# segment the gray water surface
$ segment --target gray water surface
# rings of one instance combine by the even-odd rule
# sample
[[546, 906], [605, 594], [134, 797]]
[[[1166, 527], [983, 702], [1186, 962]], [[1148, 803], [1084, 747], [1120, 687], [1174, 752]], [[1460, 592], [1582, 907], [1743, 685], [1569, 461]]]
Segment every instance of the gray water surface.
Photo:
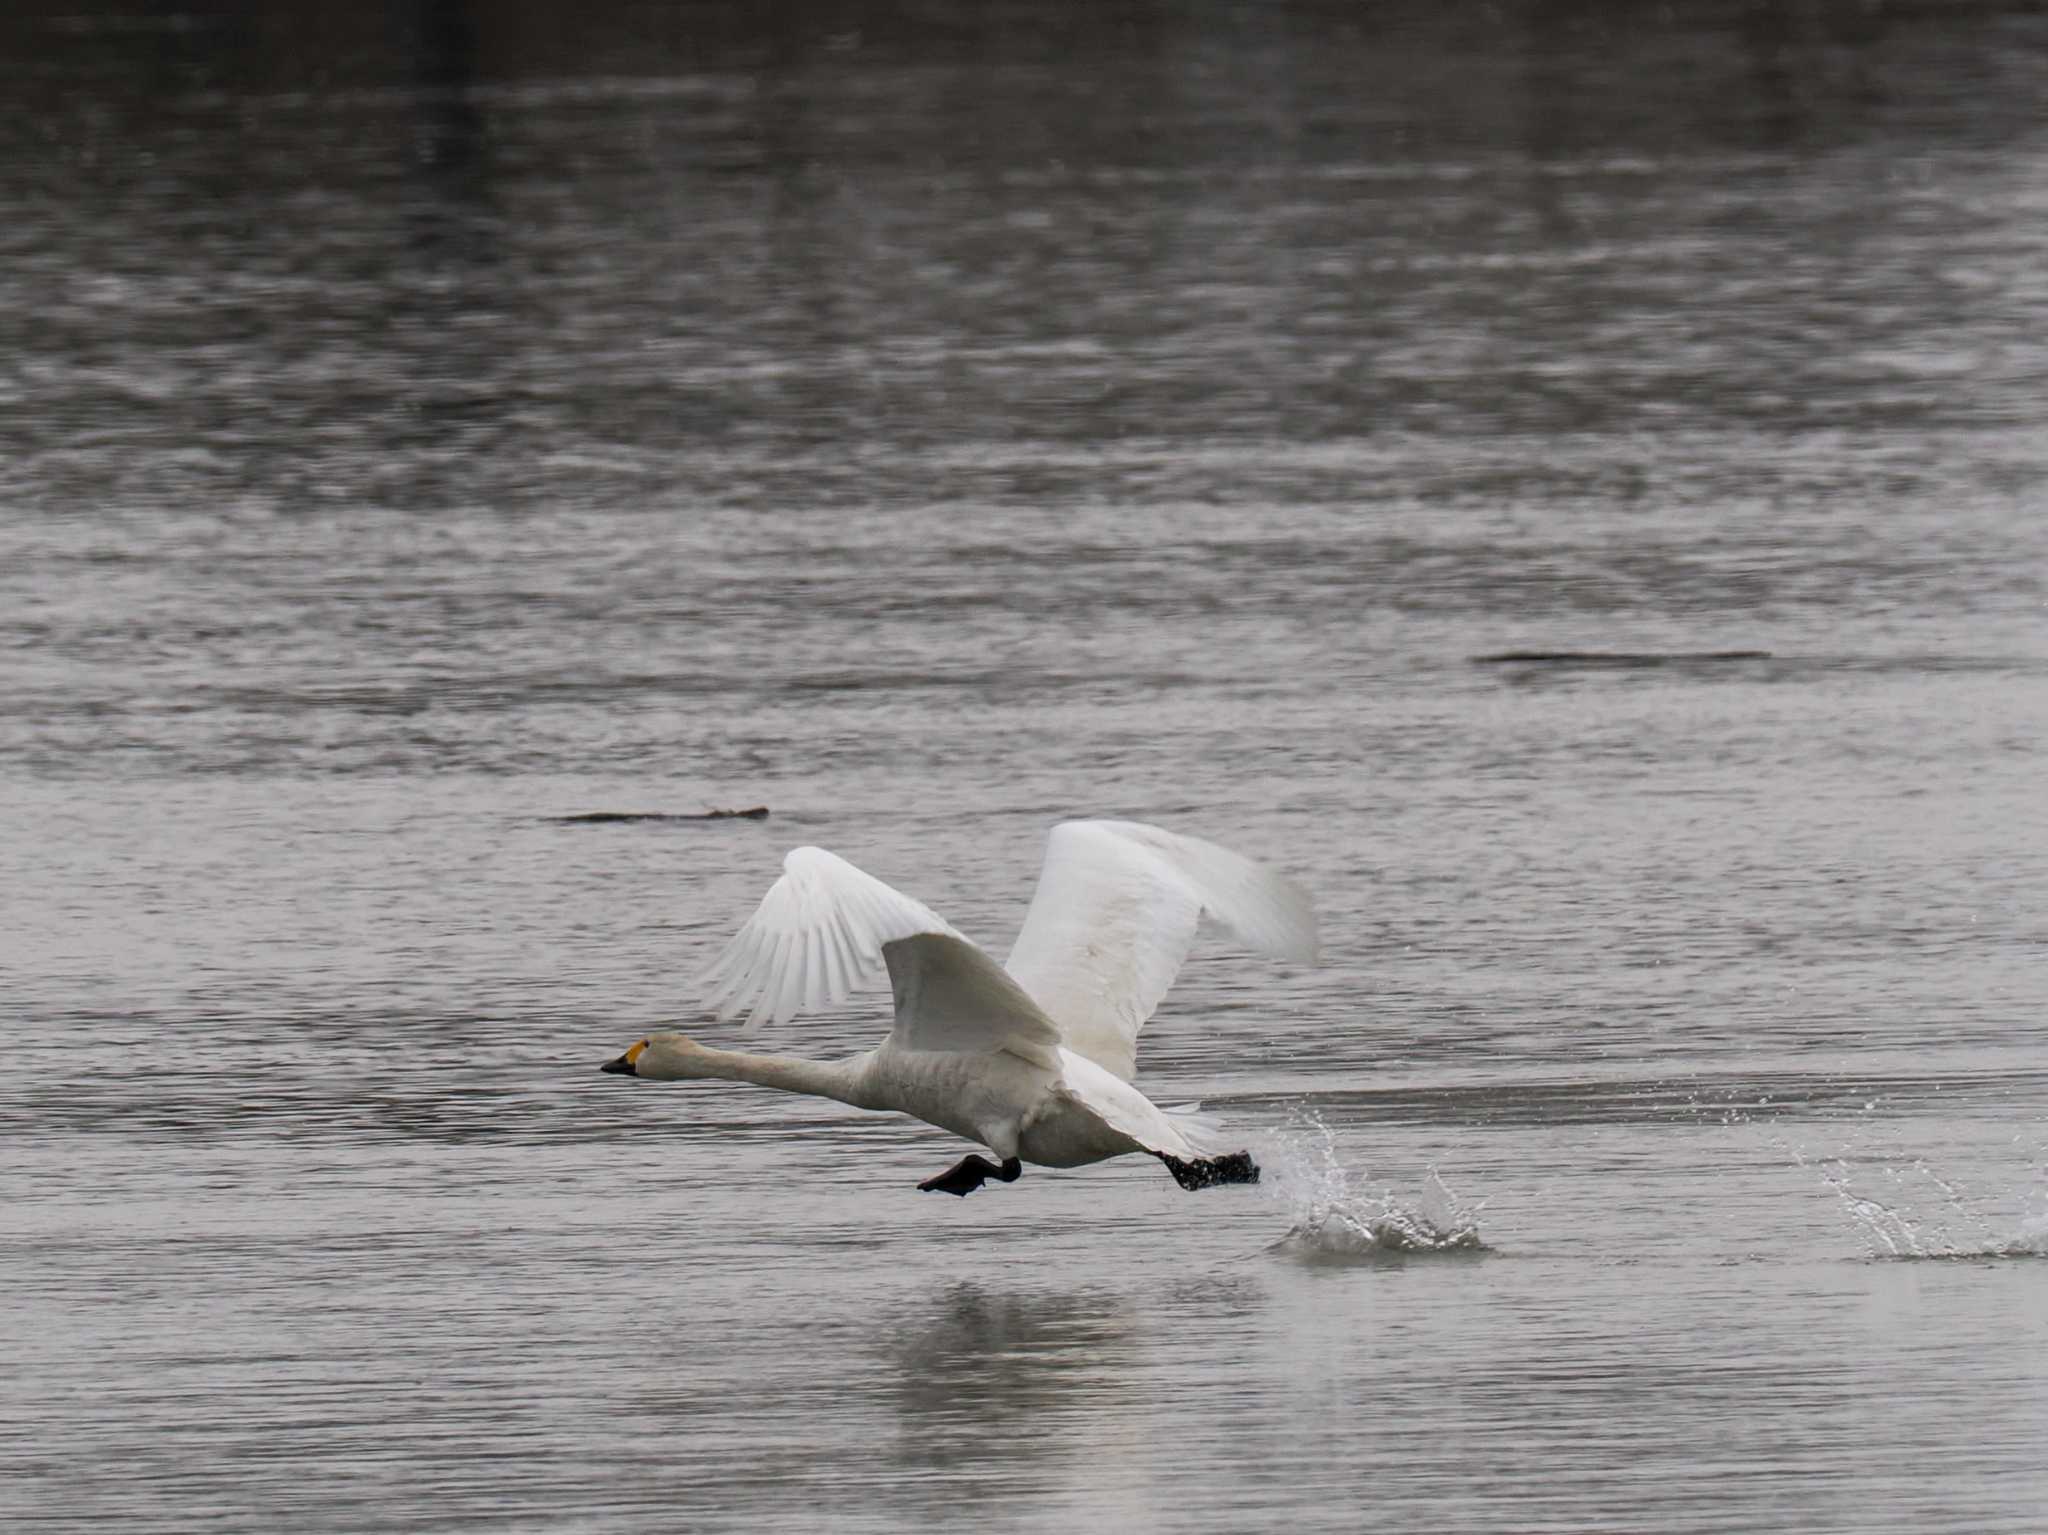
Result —
[[[57, 5], [34, 0], [0, 22], [0, 597], [0, 1506], [10, 1530], [409, 1531], [2039, 1531], [2048, 1501], [2048, 431], [2048, 24], [2028, 5], [1001, 6], [986, 11]], [[1089, 813], [1152, 819], [1268, 858], [1315, 891], [1327, 962], [1297, 971], [1205, 944], [1147, 1033], [1139, 1085], [1228, 1116], [1266, 1166], [1262, 1185], [1184, 1194], [1152, 1164], [1040, 1171], [957, 1202], [913, 1188], [967, 1148], [928, 1127], [728, 1084], [632, 1084], [595, 1067], [655, 1026], [726, 1042], [693, 981], [800, 842], [827, 845], [1006, 949], [1053, 820]], [[765, 1041], [820, 1056], [866, 1048], [887, 1025], [880, 994]], [[563, 821], [767, 805], [768, 820]]]

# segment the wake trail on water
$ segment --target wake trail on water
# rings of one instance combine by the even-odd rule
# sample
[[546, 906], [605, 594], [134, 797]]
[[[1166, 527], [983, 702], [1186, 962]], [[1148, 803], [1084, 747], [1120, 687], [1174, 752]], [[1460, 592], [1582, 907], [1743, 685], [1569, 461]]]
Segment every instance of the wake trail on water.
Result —
[[1261, 1156], [1263, 1193], [1287, 1209], [1291, 1227], [1265, 1250], [1308, 1264], [1368, 1263], [1428, 1255], [1470, 1255], [1491, 1251], [1479, 1236], [1478, 1217], [1484, 1203], [1466, 1206], [1432, 1167], [1420, 1194], [1410, 1202], [1387, 1191], [1374, 1193], [1358, 1187], [1341, 1157], [1335, 1135], [1313, 1110], [1304, 1110], [1292, 1126], [1272, 1132]]

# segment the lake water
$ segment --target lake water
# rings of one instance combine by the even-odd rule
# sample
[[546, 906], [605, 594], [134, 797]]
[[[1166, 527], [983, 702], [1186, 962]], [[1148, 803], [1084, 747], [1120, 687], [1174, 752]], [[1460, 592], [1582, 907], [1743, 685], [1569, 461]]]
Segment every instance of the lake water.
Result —
[[[775, 7], [131, 7], [29, 0], [0, 32], [0, 1118], [0, 1503], [10, 1530], [407, 1531], [2027, 1531], [2048, 1515], [2048, 117], [2048, 20], [2027, 4]], [[1316, 893], [1327, 962], [1296, 971], [1205, 944], [1147, 1034], [1139, 1084], [1243, 1126], [1267, 1180], [1188, 1196], [1150, 1162], [1043, 1171], [957, 1201], [914, 1191], [968, 1148], [927, 1127], [730, 1084], [632, 1084], [595, 1069], [650, 1027], [706, 1023], [694, 979], [800, 842], [827, 845], [1005, 948], [1053, 820], [1087, 813], [1151, 819], [1267, 858]], [[831, 1056], [873, 1043], [888, 1011], [876, 995], [777, 1032], [770, 1047]], [[563, 816], [761, 806], [768, 820], [569, 822]]]

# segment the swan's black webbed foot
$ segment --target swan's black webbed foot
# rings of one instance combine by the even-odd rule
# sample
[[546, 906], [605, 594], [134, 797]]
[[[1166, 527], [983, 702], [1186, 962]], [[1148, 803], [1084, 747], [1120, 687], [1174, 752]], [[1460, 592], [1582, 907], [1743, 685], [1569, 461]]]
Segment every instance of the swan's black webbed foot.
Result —
[[990, 1177], [1005, 1182], [1015, 1181], [1021, 1174], [1021, 1160], [1015, 1157], [1008, 1158], [999, 1166], [976, 1154], [970, 1154], [946, 1172], [921, 1182], [917, 1187], [922, 1191], [939, 1191], [963, 1197], [977, 1189]]
[[1183, 1160], [1164, 1153], [1155, 1153], [1166, 1166], [1182, 1189], [1192, 1191], [1220, 1184], [1252, 1184], [1260, 1181], [1260, 1170], [1247, 1151], [1207, 1159]]

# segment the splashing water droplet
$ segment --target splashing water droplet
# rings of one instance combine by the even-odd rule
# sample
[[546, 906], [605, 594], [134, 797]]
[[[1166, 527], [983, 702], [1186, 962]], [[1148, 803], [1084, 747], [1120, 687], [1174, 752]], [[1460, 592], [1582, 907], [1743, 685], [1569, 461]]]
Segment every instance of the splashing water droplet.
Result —
[[1479, 1237], [1478, 1216], [1485, 1202], [1467, 1207], [1432, 1168], [1419, 1198], [1407, 1204], [1388, 1192], [1373, 1194], [1353, 1190], [1351, 1175], [1339, 1155], [1334, 1134], [1313, 1110], [1302, 1110], [1288, 1130], [1275, 1135], [1276, 1149], [1267, 1159], [1267, 1192], [1288, 1207], [1293, 1218], [1289, 1231], [1269, 1249], [1309, 1263], [1365, 1262], [1423, 1254], [1477, 1253], [1489, 1250]]
[[[1813, 1167], [1860, 1233], [1869, 1256], [1882, 1259], [1952, 1260], [2019, 1257], [2048, 1257], [2048, 1211], [2024, 1219], [2017, 1230], [1991, 1219], [1984, 1204], [1920, 1157], [1905, 1165], [1882, 1164], [1879, 1171], [1892, 1192], [1889, 1203], [1854, 1189], [1850, 1165], [1845, 1154], [1823, 1162], [1810, 1162], [1803, 1149], [1780, 1141], [1779, 1146], [1797, 1167]], [[1939, 1197], [1931, 1202], [1926, 1191], [1931, 1187]]]

